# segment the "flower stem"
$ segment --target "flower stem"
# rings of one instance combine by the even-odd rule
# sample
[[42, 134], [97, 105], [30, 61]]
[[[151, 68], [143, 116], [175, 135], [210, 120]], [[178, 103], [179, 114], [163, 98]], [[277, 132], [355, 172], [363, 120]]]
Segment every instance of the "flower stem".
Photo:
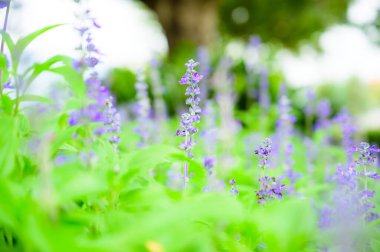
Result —
[[[8, 6], [6, 8], [6, 13], [3, 26], [2, 32], [6, 33], [6, 30], [8, 22], [9, 13], [10, 7], [10, 3], [8, 3]], [[4, 35], [2, 35], [1, 44], [0, 48], [1, 54], [4, 54], [4, 46], [5, 42], [4, 39]], [[2, 95], [2, 89], [3, 91], [2, 82], [2, 72], [0, 69], [0, 98]]]

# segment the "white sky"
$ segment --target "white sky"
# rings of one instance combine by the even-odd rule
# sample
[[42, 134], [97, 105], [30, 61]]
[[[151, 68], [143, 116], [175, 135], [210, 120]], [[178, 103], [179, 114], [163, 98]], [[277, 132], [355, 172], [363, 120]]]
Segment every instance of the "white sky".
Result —
[[[335, 26], [324, 33], [319, 40], [324, 53], [320, 55], [309, 48], [303, 48], [301, 55], [296, 56], [288, 52], [282, 52], [278, 58], [281, 67], [284, 71], [289, 83], [297, 86], [314, 85], [326, 81], [342, 82], [354, 76], [364, 81], [380, 80], [380, 49], [370, 43], [365, 34], [358, 29], [348, 26]], [[102, 27], [94, 37], [96, 43], [104, 54], [103, 65], [105, 69], [114, 66], [126, 66], [137, 68], [146, 63], [157, 53], [167, 53], [167, 42], [159, 26], [147, 13], [136, 6], [136, 1], [129, 0], [89, 0], [93, 13]], [[72, 23], [74, 19], [73, 12], [75, 8], [72, 0], [17, 0], [23, 4], [21, 9], [10, 13], [10, 32], [17, 35], [26, 34], [45, 26], [58, 23]], [[65, 54], [74, 55], [73, 49], [77, 44], [76, 34], [69, 25], [46, 33], [41, 39], [32, 45], [29, 51], [34, 60], [42, 60], [56, 54]], [[380, 0], [358, 0], [350, 8], [348, 16], [351, 21], [358, 24], [364, 24], [373, 20], [380, 5]]]
[[[136, 1], [126, 0], [88, 0], [90, 8], [102, 28], [93, 33], [94, 41], [97, 46], [104, 55], [103, 60], [104, 69], [115, 66], [132, 66], [136, 67], [145, 63], [151, 59], [154, 54], [166, 52], [168, 47], [166, 39], [161, 31], [159, 24], [152, 19], [148, 14], [137, 6]], [[20, 9], [15, 10], [10, 13], [10, 33], [18, 37], [48, 25], [63, 23], [69, 24], [66, 26], [57, 28], [46, 33], [36, 43], [32, 43], [29, 51], [34, 60], [42, 60], [47, 58], [56, 54], [62, 54], [75, 55], [74, 49], [78, 44], [78, 37], [77, 32], [73, 30], [71, 24], [75, 22], [74, 11], [78, 9], [76, 4], [71, 0], [17, 0], [22, 4]]]

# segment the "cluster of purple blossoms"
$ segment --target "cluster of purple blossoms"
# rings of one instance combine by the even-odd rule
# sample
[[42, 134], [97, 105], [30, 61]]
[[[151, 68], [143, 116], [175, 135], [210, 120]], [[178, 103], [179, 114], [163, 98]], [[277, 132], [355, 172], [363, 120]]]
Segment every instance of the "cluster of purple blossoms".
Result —
[[269, 88], [268, 72], [267, 70], [263, 68], [260, 72], [259, 91], [259, 100], [260, 106], [264, 111], [265, 112], [268, 110], [270, 105]]
[[187, 70], [185, 74], [179, 82], [182, 85], [187, 85], [186, 92], [185, 94], [189, 97], [186, 100], [186, 104], [189, 105], [189, 110], [181, 115], [180, 129], [177, 130], [176, 135], [185, 137], [185, 140], [180, 144], [180, 148], [186, 151], [188, 156], [191, 158], [193, 157], [191, 151], [193, 147], [196, 143], [193, 138], [193, 135], [199, 131], [195, 126], [195, 123], [200, 123], [200, 117], [201, 109], [199, 105], [200, 101], [199, 94], [200, 96], [200, 89], [198, 83], [202, 80], [203, 76], [198, 74], [198, 73], [194, 68], [200, 64], [191, 59], [185, 65], [187, 66]]
[[1, 0], [0, 3], [0, 9], [7, 7], [9, 4], [10, 0]]
[[[376, 206], [370, 200], [375, 196], [375, 191], [368, 189], [368, 178], [373, 179], [380, 179], [380, 177], [377, 173], [369, 171], [376, 161], [375, 153], [380, 152], [375, 146], [370, 146], [368, 143], [362, 142], [359, 147], [354, 147], [354, 151], [358, 153], [359, 155], [358, 159], [353, 163], [346, 165], [338, 165], [335, 177], [334, 177], [337, 187], [334, 193], [334, 204], [328, 215], [325, 210], [322, 214], [320, 223], [322, 228], [330, 227], [327, 224], [331, 225], [336, 223], [340, 225], [348, 219], [354, 223], [355, 222], [360, 223], [362, 217], [368, 222], [380, 218], [379, 214], [372, 211]], [[364, 179], [364, 188], [361, 187], [360, 179]], [[326, 221], [326, 219], [331, 219], [334, 221]], [[363, 171], [358, 171], [361, 167]], [[341, 219], [343, 215], [345, 218]]]
[[138, 73], [138, 80], [135, 86], [137, 93], [137, 102], [134, 107], [134, 113], [136, 114], [138, 125], [134, 132], [140, 135], [139, 147], [145, 146], [149, 141], [151, 137], [151, 117], [150, 119], [151, 109], [150, 100], [148, 94], [148, 85], [144, 81], [144, 77], [142, 73]]
[[81, 22], [77, 29], [81, 38], [81, 42], [77, 50], [81, 52], [81, 59], [73, 61], [73, 66], [76, 70], [81, 72], [85, 78], [85, 82], [87, 86], [87, 96], [91, 102], [82, 109], [71, 112], [70, 117], [68, 122], [70, 126], [86, 123], [96, 123], [100, 124], [94, 131], [95, 134], [100, 135], [107, 133], [109, 136], [108, 141], [113, 144], [116, 150], [120, 140], [119, 136], [120, 128], [120, 115], [114, 106], [114, 101], [108, 88], [102, 85], [101, 81], [98, 76], [98, 73], [95, 69], [99, 62], [100, 53], [93, 42], [91, 29], [96, 28], [100, 28], [95, 19], [91, 15], [89, 10], [85, 10], [83, 14], [77, 17]]
[[[357, 160], [356, 161], [357, 164], [366, 166], [370, 166], [375, 165], [377, 157], [375, 153], [376, 153], [380, 152], [380, 149], [376, 148], [376, 146], [372, 145], [372, 146], [369, 144], [365, 142], [361, 142], [359, 147], [354, 147], [354, 151], [360, 154]], [[365, 174], [363, 175], [371, 177], [375, 177], [377, 176], [377, 172], [375, 176], [375, 174], [368, 175], [370, 174]]]
[[273, 177], [264, 176], [259, 178], [259, 182], [261, 186], [260, 188], [261, 189], [256, 192], [257, 199], [259, 204], [264, 204], [268, 201], [272, 200], [273, 199], [282, 199], [283, 195], [286, 190], [285, 185], [283, 184], [278, 180], [274, 177]]
[[231, 187], [229, 191], [230, 194], [236, 197], [239, 194], [238, 187], [236, 184], [236, 180], [235, 179], [231, 179], [229, 182], [229, 183]]
[[272, 141], [268, 138], [266, 138], [262, 144], [253, 152], [260, 157], [260, 168], [264, 170], [266, 168], [269, 166], [269, 159], [272, 149]]
[[291, 164], [293, 163], [292, 158], [292, 153], [293, 147], [291, 142], [291, 138], [293, 134], [293, 125], [296, 120], [295, 116], [291, 115], [291, 106], [290, 101], [286, 95], [286, 90], [283, 90], [278, 102], [279, 103], [278, 108], [279, 113], [279, 117], [276, 123], [276, 131], [274, 135], [273, 155], [272, 156], [271, 161], [276, 167], [284, 163], [287, 165], [286, 169], [291, 169]]
[[317, 113], [317, 118], [318, 116], [317, 122], [315, 126], [316, 129], [327, 129], [330, 125], [329, 117], [331, 114], [331, 105], [329, 101], [330, 100], [325, 99], [323, 100], [321, 100], [317, 105], [316, 111]]
[[333, 122], [339, 124], [342, 132], [342, 144], [346, 152], [346, 157], [347, 163], [351, 163], [353, 160], [353, 150], [352, 146], [354, 145], [353, 135], [356, 131], [355, 127], [353, 125], [352, 118], [349, 113], [347, 109], [342, 109], [342, 110], [333, 120]]
[[[184, 150], [189, 158], [193, 158], [193, 154], [190, 152], [196, 143], [193, 138], [194, 134], [198, 132], [198, 128], [195, 127], [195, 124], [200, 122], [200, 117], [201, 109], [199, 105], [200, 101], [199, 94], [200, 96], [200, 89], [198, 83], [202, 80], [203, 76], [198, 74], [198, 73], [194, 68], [200, 64], [195, 61], [191, 59], [184, 65], [188, 68], [186, 72], [179, 82], [182, 85], [187, 85], [185, 94], [189, 97], [186, 100], [186, 104], [189, 106], [188, 111], [182, 114], [181, 117], [180, 128], [176, 132], [176, 136], [181, 136], [185, 138], [179, 147]], [[188, 171], [189, 173], [188, 164], [186, 161], [184, 164], [183, 180], [184, 182], [184, 190], [186, 190], [189, 178]]]
[[[281, 184], [280, 180], [274, 177], [270, 177], [263, 175], [258, 179], [260, 185], [260, 189], [256, 193], [257, 198], [259, 204], [263, 204], [270, 200], [275, 199], [282, 199], [286, 189], [284, 184]], [[264, 140], [263, 144], [259, 146], [259, 148], [255, 150], [255, 154], [259, 156], [260, 160], [260, 167], [263, 171], [264, 175], [265, 170], [268, 166], [268, 160], [270, 156], [271, 152], [271, 140], [267, 138]]]

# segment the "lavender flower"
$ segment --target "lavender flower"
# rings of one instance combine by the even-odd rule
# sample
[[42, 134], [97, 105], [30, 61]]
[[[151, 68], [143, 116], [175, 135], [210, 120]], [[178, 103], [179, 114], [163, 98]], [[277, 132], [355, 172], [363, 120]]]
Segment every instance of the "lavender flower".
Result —
[[330, 100], [325, 99], [321, 101], [320, 101], [317, 106], [317, 113], [318, 119], [315, 128], [318, 129], [326, 129], [328, 128], [330, 124], [329, 121], [329, 117], [331, 114], [331, 105], [329, 101]]
[[236, 197], [239, 194], [238, 187], [236, 184], [236, 180], [235, 179], [231, 179], [229, 182], [229, 183], [231, 187], [229, 191], [230, 194]]
[[266, 168], [269, 166], [269, 159], [272, 149], [272, 143], [270, 139], [268, 138], [264, 140], [263, 144], [259, 146], [260, 147], [253, 152], [260, 157], [260, 168], [264, 170]]
[[282, 199], [283, 197], [284, 192], [286, 191], [285, 186], [284, 184], [283, 184], [274, 177], [273, 177], [264, 176], [259, 178], [260, 188], [261, 189], [256, 192], [257, 199], [259, 204], [264, 204], [268, 201], [274, 199]]
[[0, 9], [7, 7], [9, 4], [10, 0], [0, 0]]
[[259, 156], [260, 160], [260, 165], [259, 165], [262, 170], [262, 176], [258, 180], [260, 185], [260, 189], [256, 193], [257, 199], [259, 204], [263, 204], [270, 200], [275, 199], [282, 199], [284, 193], [285, 193], [286, 189], [284, 184], [281, 184], [280, 180], [273, 177], [269, 177], [265, 175], [265, 170], [268, 166], [268, 160], [270, 156], [271, 152], [271, 139], [265, 139], [263, 143], [259, 148], [255, 150], [255, 154]]
[[151, 131], [152, 125], [150, 117], [151, 112], [151, 108], [150, 101], [148, 94], [148, 85], [144, 81], [144, 77], [141, 72], [138, 75], [138, 80], [135, 86], [137, 93], [137, 102], [135, 108], [134, 106], [134, 111], [137, 117], [138, 126], [135, 130], [136, 133], [140, 135], [139, 147], [142, 147], [148, 144], [151, 136]]
[[233, 87], [233, 76], [229, 70], [232, 65], [232, 60], [229, 58], [224, 58], [220, 63], [213, 77], [213, 84], [215, 85], [217, 93], [216, 94], [216, 100], [220, 113], [220, 122], [221, 120], [220, 134], [219, 134], [222, 146], [222, 160], [221, 164], [226, 168], [231, 167], [235, 161], [231, 154], [235, 141], [234, 139], [237, 132], [241, 129], [241, 125], [235, 120], [234, 115], [234, 106], [236, 98], [236, 94]]
[[359, 147], [354, 147], [354, 151], [360, 154], [359, 158], [355, 161], [360, 165], [364, 165], [369, 166], [375, 165], [376, 161], [377, 156], [374, 154], [380, 152], [380, 149], [376, 148], [376, 146], [372, 145], [371, 147], [368, 143], [364, 142], [361, 142]]
[[94, 134], [99, 135], [108, 134], [108, 140], [114, 147], [116, 151], [118, 151], [117, 146], [120, 140], [118, 135], [120, 131], [120, 115], [115, 108], [113, 99], [107, 87], [102, 85], [101, 81], [98, 76], [98, 73], [95, 69], [99, 62], [100, 51], [95, 46], [92, 40], [92, 29], [100, 27], [91, 15], [89, 10], [85, 10], [78, 18], [81, 19], [81, 23], [77, 30], [81, 37], [81, 43], [77, 48], [81, 53], [81, 59], [73, 61], [73, 67], [82, 73], [86, 77], [85, 82], [87, 86], [87, 96], [92, 102], [80, 110], [71, 112], [69, 117], [68, 124], [72, 126], [79, 124], [94, 123], [103, 124], [94, 129]]
[[[188, 96], [186, 103], [189, 107], [187, 112], [183, 113], [181, 117], [180, 127], [177, 131], [175, 135], [185, 137], [184, 141], [178, 146], [186, 152], [188, 157], [193, 158], [191, 151], [193, 147], [196, 143], [194, 139], [194, 134], [198, 132], [198, 130], [195, 126], [195, 124], [200, 122], [200, 117], [201, 109], [199, 106], [200, 99], [199, 97], [200, 93], [200, 89], [198, 83], [202, 80], [203, 76], [198, 74], [198, 73], [194, 68], [200, 64], [191, 59], [186, 64], [187, 70], [185, 74], [179, 82], [182, 85], [187, 85], [186, 92], [185, 94]], [[185, 162], [184, 167], [184, 184], [186, 190], [186, 186], [188, 178], [188, 164], [189, 163]]]
[[347, 163], [351, 163], [353, 160], [353, 151], [352, 147], [354, 144], [353, 135], [356, 131], [355, 126], [354, 128], [352, 118], [349, 113], [347, 109], [342, 109], [342, 110], [333, 120], [333, 122], [337, 123], [340, 125], [342, 133], [342, 144], [346, 152], [346, 157]]
[[291, 113], [291, 108], [290, 101], [285, 94], [280, 97], [278, 106], [279, 116], [278, 120], [276, 124], [276, 131], [274, 135], [273, 155], [272, 156], [271, 161], [275, 167], [276, 166], [285, 163], [286, 166], [285, 169], [291, 168], [293, 162], [292, 159], [292, 153], [293, 147], [291, 142], [291, 138], [293, 134], [293, 125], [296, 119]]
[[270, 100], [268, 92], [269, 86], [268, 78], [268, 74], [266, 69], [262, 69], [260, 72], [260, 76], [259, 97], [259, 101], [260, 105], [264, 112], [266, 112], [268, 109], [270, 105]]

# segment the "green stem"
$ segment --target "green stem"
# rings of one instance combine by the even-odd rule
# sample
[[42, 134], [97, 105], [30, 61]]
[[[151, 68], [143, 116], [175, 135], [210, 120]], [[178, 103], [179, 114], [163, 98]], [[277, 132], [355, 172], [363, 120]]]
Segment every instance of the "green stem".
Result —
[[[8, 22], [9, 13], [10, 7], [10, 2], [9, 2], [7, 7], [6, 8], [6, 13], [2, 30], [5, 34], [7, 26]], [[0, 69], [0, 97], [1, 97], [3, 92], [2, 81], [2, 72]], [[3, 35], [2, 37], [1, 44], [0, 48], [1, 54], [4, 54], [4, 45], [5, 43]]]

